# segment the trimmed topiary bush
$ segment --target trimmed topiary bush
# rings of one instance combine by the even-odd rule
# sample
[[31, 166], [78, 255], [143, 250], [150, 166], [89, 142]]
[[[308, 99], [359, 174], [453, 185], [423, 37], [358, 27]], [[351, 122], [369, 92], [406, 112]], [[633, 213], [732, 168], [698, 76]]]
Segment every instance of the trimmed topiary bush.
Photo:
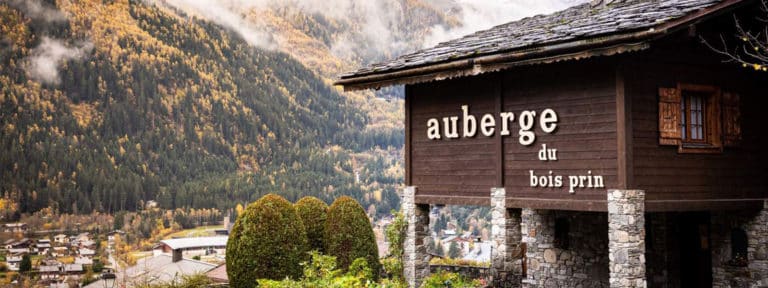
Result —
[[294, 205], [300, 218], [301, 218], [306, 231], [310, 249], [324, 252], [323, 235], [327, 214], [328, 206], [325, 202], [315, 197], [307, 196], [302, 198]]
[[351, 198], [346, 196], [341, 196], [329, 207], [324, 234], [326, 254], [336, 257], [338, 268], [346, 272], [351, 263], [358, 258], [365, 258], [375, 277], [379, 275], [380, 267], [378, 249], [374, 234], [370, 222], [363, 209], [358, 202]]
[[236, 288], [247, 287], [254, 287], [259, 279], [275, 279], [280, 280], [288, 277], [299, 279], [302, 275], [302, 267], [298, 264], [308, 259], [308, 244], [305, 230], [301, 220], [292, 204], [278, 195], [268, 194], [248, 206], [243, 213], [239, 215], [231, 231], [227, 245], [227, 255], [226, 259], [227, 271], [231, 286]]

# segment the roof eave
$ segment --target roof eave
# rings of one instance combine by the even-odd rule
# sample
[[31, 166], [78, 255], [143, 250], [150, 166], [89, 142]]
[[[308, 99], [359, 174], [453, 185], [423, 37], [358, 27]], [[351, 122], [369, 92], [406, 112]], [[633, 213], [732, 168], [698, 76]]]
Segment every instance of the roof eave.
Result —
[[752, 1], [732, 0], [727, 0], [721, 3], [640, 31], [610, 35], [601, 35], [591, 38], [579, 40], [518, 49], [506, 52], [460, 59], [405, 69], [386, 72], [344, 76], [333, 84], [343, 86], [345, 91], [350, 91], [379, 88], [393, 85], [422, 83], [499, 71], [517, 66], [552, 63], [569, 60], [575, 60], [599, 56], [607, 56], [646, 49], [650, 47], [649, 40], [653, 40], [717, 14], [741, 3], [746, 3]]

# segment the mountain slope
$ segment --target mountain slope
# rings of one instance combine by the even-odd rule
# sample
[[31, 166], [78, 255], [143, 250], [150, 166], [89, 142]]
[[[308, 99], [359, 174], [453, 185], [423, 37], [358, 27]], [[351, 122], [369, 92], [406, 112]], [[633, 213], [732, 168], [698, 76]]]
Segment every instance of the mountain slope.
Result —
[[[292, 200], [301, 195], [313, 195], [328, 200], [343, 194], [352, 195], [365, 205], [376, 204], [376, 209], [386, 211], [396, 203], [397, 197], [393, 191], [382, 194], [380, 185], [357, 185], [354, 180], [356, 160], [349, 154], [374, 147], [401, 146], [402, 138], [396, 129], [382, 130], [363, 129], [371, 120], [357, 105], [328, 86], [326, 81], [287, 54], [254, 48], [236, 34], [206, 21], [182, 17], [141, 1], [65, 0], [42, 5], [47, 9], [63, 11], [61, 20], [40, 17], [18, 0], [0, 4], [0, 52], [0, 117], [0, 165], [2, 169], [0, 188], [5, 198], [18, 204], [19, 212], [32, 212], [48, 206], [65, 212], [136, 210], [144, 201], [156, 200], [164, 207], [206, 207], [231, 208], [235, 203], [251, 201], [269, 192], [278, 192]], [[51, 55], [58, 73], [53, 81], [37, 74], [35, 68], [40, 59]], [[383, 152], [369, 153], [373, 159], [364, 169], [378, 170], [396, 164]], [[375, 182], [395, 183], [399, 181], [396, 171], [379, 171]], [[68, 57], [61, 57], [62, 46]]]

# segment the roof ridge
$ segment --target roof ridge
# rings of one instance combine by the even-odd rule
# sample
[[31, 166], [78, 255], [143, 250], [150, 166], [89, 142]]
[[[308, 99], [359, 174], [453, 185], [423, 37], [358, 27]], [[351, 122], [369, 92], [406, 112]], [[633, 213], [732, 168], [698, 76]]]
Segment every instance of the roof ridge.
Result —
[[[342, 74], [336, 84], [345, 86], [345, 90], [374, 88], [386, 85], [408, 83], [418, 83], [438, 79], [478, 74], [472, 71], [479, 64], [474, 61], [452, 64], [457, 61], [465, 59], [473, 59], [506, 53], [516, 53], [521, 55], [510, 55], [503, 60], [508, 62], [511, 58], [524, 59], [535, 54], [559, 54], [570, 53], [577, 48], [585, 49], [591, 47], [608, 47], [622, 41], [631, 45], [618, 50], [623, 52], [646, 48], [637, 42], [656, 34], [664, 34], [671, 26], [683, 24], [676, 19], [684, 19], [688, 16], [702, 17], [698, 12], [704, 9], [710, 10], [706, 14], [745, 1], [741, 0], [602, 0], [583, 3], [552, 13], [529, 16], [472, 33], [459, 38], [439, 43], [437, 45], [401, 55], [388, 61], [371, 64], [352, 72]], [[443, 64], [447, 65], [446, 70], [466, 69], [462, 72], [452, 73], [444, 71], [431, 77], [421, 77], [428, 80], [414, 79], [414, 73], [408, 71]], [[408, 80], [387, 79], [373, 81], [367, 77], [397, 73], [400, 71], [407, 74], [400, 77]]]

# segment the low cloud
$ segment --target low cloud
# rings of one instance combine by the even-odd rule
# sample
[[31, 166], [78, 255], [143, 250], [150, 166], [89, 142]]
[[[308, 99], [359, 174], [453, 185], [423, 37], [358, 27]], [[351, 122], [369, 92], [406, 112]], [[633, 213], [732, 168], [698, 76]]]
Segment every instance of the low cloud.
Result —
[[507, 0], [503, 1], [493, 0], [454, 0], [447, 4], [445, 0], [430, 0], [435, 5], [443, 6], [446, 10], [448, 5], [454, 5], [453, 9], [457, 10], [461, 25], [457, 27], [447, 28], [443, 26], [439, 25], [432, 27], [430, 34], [425, 38], [422, 47], [430, 47], [442, 42], [462, 37], [477, 31], [488, 29], [496, 26], [526, 17], [535, 15], [552, 13], [579, 4], [589, 1], [587, 0]]
[[[237, 32], [251, 44], [258, 47], [270, 49], [279, 48], [270, 33], [258, 19], [246, 19], [245, 15], [251, 10], [274, 9], [278, 11], [295, 11], [310, 14], [317, 14], [337, 22], [350, 24], [348, 31], [338, 31], [329, 47], [332, 53], [341, 58], [349, 60], [375, 61], [396, 56], [402, 53], [422, 47], [427, 47], [474, 32], [528, 16], [554, 12], [589, 0], [419, 0], [405, 8], [402, 0], [325, 0], [321, 1], [313, 0], [146, 0], [163, 5], [169, 5], [190, 14], [205, 18]], [[448, 27], [443, 25], [427, 26], [428, 30], [424, 33], [412, 33], [414, 23], [429, 22], [425, 19], [416, 19], [406, 15], [409, 10], [419, 6], [432, 8], [459, 20], [459, 24]]]
[[89, 42], [78, 43], [72, 46], [68, 45], [63, 41], [47, 37], [43, 37], [41, 43], [31, 51], [31, 55], [25, 59], [24, 68], [27, 73], [31, 78], [44, 83], [51, 84], [59, 84], [61, 80], [59, 73], [59, 66], [71, 59], [81, 59], [87, 55], [93, 48], [93, 44]]
[[8, 0], [8, 4], [20, 10], [28, 17], [32, 19], [44, 21], [49, 22], [60, 22], [68, 20], [65, 14], [60, 11], [49, 5], [43, 3], [39, 0]]
[[234, 31], [242, 37], [250, 45], [269, 50], [277, 48], [276, 43], [272, 35], [263, 30], [255, 24], [247, 21], [244, 16], [246, 12], [245, 8], [255, 5], [263, 5], [261, 1], [257, 0], [252, 2], [248, 1], [226, 0], [166, 0], [162, 1], [153, 1], [158, 4], [170, 5], [190, 15], [195, 15], [216, 23]]

